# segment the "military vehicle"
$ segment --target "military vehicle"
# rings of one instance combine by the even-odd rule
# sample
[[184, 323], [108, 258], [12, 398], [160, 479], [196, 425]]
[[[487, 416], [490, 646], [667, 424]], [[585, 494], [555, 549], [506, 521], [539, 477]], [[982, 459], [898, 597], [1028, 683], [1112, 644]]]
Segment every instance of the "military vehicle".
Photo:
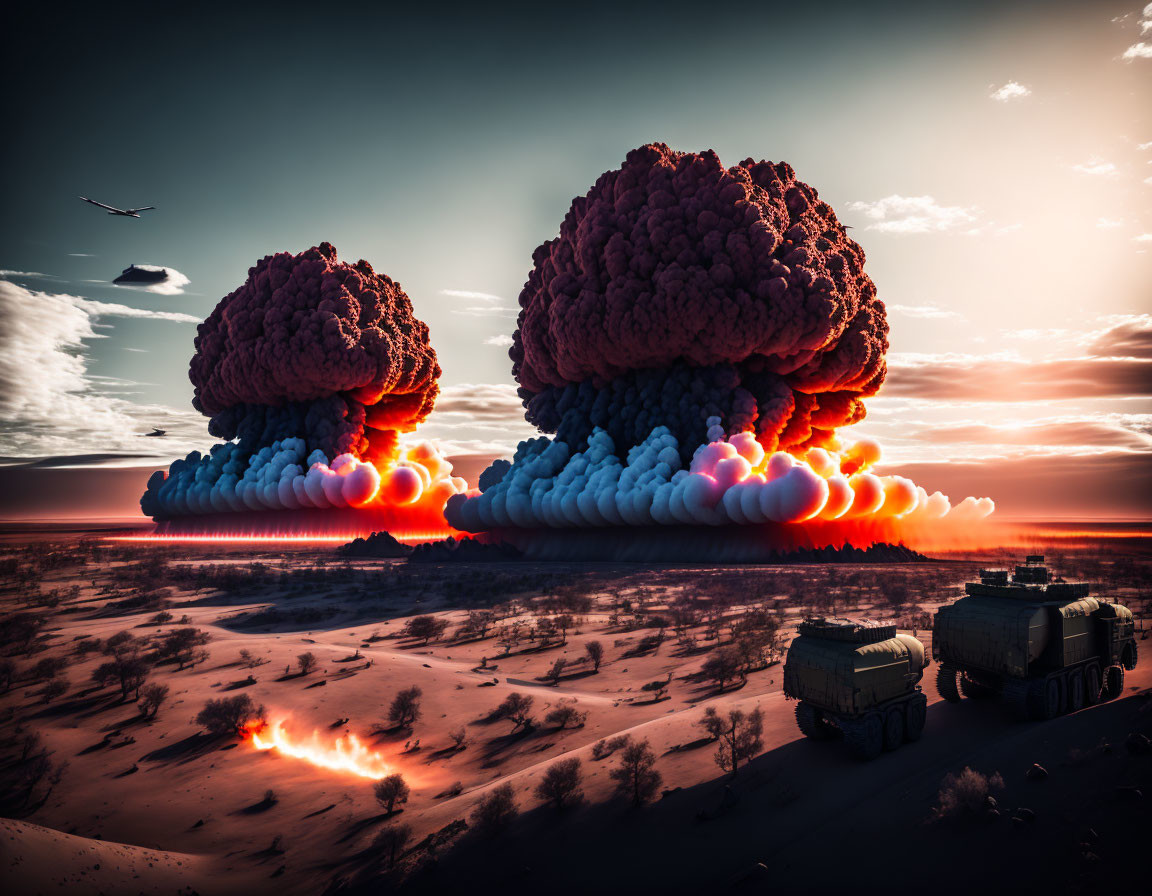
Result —
[[936, 611], [932, 652], [938, 663], [937, 690], [946, 701], [957, 702], [962, 698], [1003, 698], [1021, 719], [1048, 719], [1122, 694], [1125, 669], [1134, 670], [1138, 660], [1132, 613], [1126, 607], [1089, 595], [1089, 584], [1052, 578], [1042, 555], [1031, 555], [1010, 574], [1006, 569], [982, 569], [979, 582], [966, 583], [966, 596]]
[[786, 698], [798, 700], [795, 712], [799, 728], [809, 738], [826, 739], [840, 732], [852, 752], [860, 758], [871, 759], [906, 742], [920, 739], [926, 719], [927, 700], [918, 686], [928, 662], [922, 642], [909, 635], [896, 633], [896, 626], [814, 616], [800, 623], [798, 636], [792, 641], [785, 661], [783, 688]]

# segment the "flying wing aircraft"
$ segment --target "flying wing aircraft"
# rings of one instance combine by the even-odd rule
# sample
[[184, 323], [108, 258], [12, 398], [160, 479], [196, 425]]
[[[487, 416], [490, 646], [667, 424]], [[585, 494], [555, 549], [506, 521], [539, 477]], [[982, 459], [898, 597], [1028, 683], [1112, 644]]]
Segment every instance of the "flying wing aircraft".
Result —
[[154, 210], [156, 207], [146, 207], [127, 209], [119, 209], [82, 196], [80, 196], [81, 200], [107, 210], [110, 215], [122, 216], [140, 218], [139, 212], [147, 210]]

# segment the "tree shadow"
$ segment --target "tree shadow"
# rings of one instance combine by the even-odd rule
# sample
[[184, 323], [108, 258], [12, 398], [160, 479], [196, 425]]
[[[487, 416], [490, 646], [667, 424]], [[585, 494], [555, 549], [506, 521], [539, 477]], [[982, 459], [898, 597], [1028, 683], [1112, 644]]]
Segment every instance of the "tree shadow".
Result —
[[191, 761], [223, 745], [226, 740], [225, 736], [208, 734], [199, 732], [177, 742], [155, 750], [142, 757], [143, 760], [154, 762], [167, 762], [174, 761], [183, 763]]

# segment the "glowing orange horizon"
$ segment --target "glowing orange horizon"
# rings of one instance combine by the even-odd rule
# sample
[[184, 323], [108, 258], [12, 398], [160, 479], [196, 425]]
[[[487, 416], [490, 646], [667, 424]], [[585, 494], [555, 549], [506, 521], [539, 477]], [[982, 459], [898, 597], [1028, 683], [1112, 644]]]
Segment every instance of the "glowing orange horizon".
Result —
[[[293, 543], [342, 544], [367, 536], [366, 532], [352, 532], [341, 534], [298, 533], [294, 534], [234, 534], [230, 533], [186, 534], [172, 534], [160, 533], [105, 537], [105, 541], [126, 542], [211, 543]], [[435, 532], [427, 532], [391, 534], [398, 541], [405, 544], [414, 544], [442, 540], [450, 536], [468, 537], [467, 533], [459, 533], [449, 529]]]
[[378, 780], [393, 772], [393, 768], [378, 750], [373, 750], [365, 744], [354, 734], [341, 735], [329, 744], [322, 743], [320, 734], [314, 730], [309, 741], [297, 741], [290, 736], [283, 721], [277, 721], [271, 724], [249, 729], [245, 737], [257, 751], [276, 751], [284, 756], [304, 761], [330, 771], [342, 772], [369, 779]]

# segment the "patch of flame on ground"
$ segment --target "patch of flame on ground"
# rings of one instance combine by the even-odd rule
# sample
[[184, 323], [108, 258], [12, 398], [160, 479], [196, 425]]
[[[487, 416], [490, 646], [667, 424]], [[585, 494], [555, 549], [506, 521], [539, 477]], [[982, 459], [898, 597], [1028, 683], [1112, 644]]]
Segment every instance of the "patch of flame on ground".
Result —
[[283, 721], [278, 721], [272, 724], [249, 730], [246, 737], [256, 749], [262, 751], [276, 751], [282, 755], [307, 762], [313, 765], [333, 771], [343, 772], [374, 780], [382, 779], [393, 771], [380, 752], [372, 749], [361, 741], [355, 734], [344, 734], [326, 744], [315, 730], [309, 740], [297, 740], [288, 731]]

